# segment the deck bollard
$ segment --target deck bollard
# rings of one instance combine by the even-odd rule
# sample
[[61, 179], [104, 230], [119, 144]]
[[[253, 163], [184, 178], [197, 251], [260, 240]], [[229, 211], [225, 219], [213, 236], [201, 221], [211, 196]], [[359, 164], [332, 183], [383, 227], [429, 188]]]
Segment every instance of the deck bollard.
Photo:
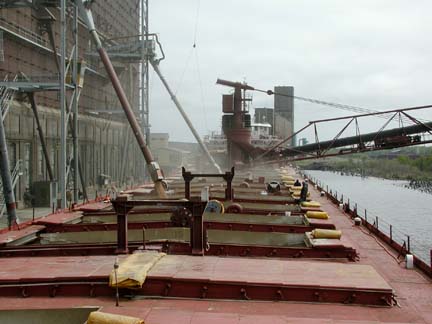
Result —
[[407, 249], [409, 254], [411, 252], [410, 247], [410, 237], [411, 236], [407, 235]]
[[392, 226], [391, 223], [389, 227], [390, 229], [389, 228], [390, 232], [389, 235], [390, 233], [390, 242], [394, 241], [393, 240], [392, 235]]
[[406, 254], [405, 258], [406, 264], [406, 268], [409, 269], [413, 269], [414, 267], [414, 259], [413, 255], [408, 253], [409, 254]]

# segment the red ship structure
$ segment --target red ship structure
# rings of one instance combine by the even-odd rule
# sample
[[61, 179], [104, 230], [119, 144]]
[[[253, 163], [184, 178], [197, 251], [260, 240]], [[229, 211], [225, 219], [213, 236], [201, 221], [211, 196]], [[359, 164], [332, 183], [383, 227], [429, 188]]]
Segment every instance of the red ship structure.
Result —
[[[245, 91], [258, 91], [253, 86], [219, 79], [217, 83], [234, 88], [233, 103], [224, 131], [228, 141], [228, 160], [222, 168], [214, 167], [215, 173], [183, 169], [174, 177], [165, 177], [151, 155], [109, 58], [99, 40], [86, 2], [76, 1], [82, 11], [99, 53], [115, 88], [145, 158], [153, 183], [56, 212], [0, 231], [0, 321], [6, 323], [121, 323], [205, 323], [432, 323], [432, 267], [410, 252], [409, 241], [398, 242], [390, 235], [381, 231], [378, 223], [372, 223], [353, 206], [305, 176], [289, 163], [295, 160], [367, 151], [425, 143], [418, 134], [430, 131], [431, 125], [419, 122], [413, 126], [350, 137], [337, 137], [330, 141], [296, 147], [284, 146], [282, 142], [266, 151], [253, 147], [243, 105]], [[395, 114], [406, 114], [409, 109], [391, 111]], [[303, 180], [303, 186], [295, 186], [295, 179]], [[363, 115], [345, 117], [349, 121]], [[314, 121], [306, 128], [325, 121]], [[217, 163], [209, 159], [211, 168]]]

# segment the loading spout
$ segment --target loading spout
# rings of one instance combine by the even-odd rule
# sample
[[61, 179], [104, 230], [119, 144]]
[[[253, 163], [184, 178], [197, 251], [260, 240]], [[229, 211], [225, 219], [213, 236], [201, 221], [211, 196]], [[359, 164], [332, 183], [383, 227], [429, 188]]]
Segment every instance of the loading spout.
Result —
[[206, 146], [200, 137], [189, 118], [175, 95], [171, 89], [168, 83], [161, 72], [159, 66], [158, 61], [152, 60], [151, 59], [151, 63], [156, 73], [159, 77], [170, 96], [175, 105], [185, 121], [202, 150], [211, 164], [212, 164], [219, 174], [223, 173], [220, 167], [216, 162], [208, 150]]
[[76, 0], [82, 19], [84, 20], [96, 46], [97, 50], [119, 100], [135, 136], [139, 146], [147, 164], [150, 175], [154, 183], [156, 191], [159, 197], [163, 198], [166, 197], [165, 189], [162, 182], [164, 179], [162, 172], [158, 164], [154, 159], [151, 152], [146, 144], [144, 136], [121, 84], [107, 53], [103, 47], [95, 26], [92, 14], [90, 10], [90, 1]]

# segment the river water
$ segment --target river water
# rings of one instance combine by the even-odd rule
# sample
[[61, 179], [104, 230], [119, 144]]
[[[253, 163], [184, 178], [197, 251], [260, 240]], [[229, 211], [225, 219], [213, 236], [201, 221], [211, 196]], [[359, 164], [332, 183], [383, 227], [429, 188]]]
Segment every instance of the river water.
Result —
[[404, 187], [409, 182], [397, 180], [388, 180], [371, 177], [362, 178], [358, 176], [344, 175], [340, 173], [326, 171], [306, 170], [305, 173], [319, 181], [324, 189], [331, 189], [334, 194], [335, 190], [339, 199], [342, 193], [345, 203], [349, 197], [351, 207], [356, 202], [358, 207], [358, 213], [363, 216], [366, 208], [368, 221], [372, 223], [378, 215], [378, 227], [385, 232], [389, 234], [389, 224], [393, 225], [393, 236], [396, 241], [400, 242], [403, 240], [407, 241], [406, 235], [410, 235], [411, 251], [418, 256], [427, 262], [430, 262], [430, 249], [432, 249], [432, 194], [422, 192]]

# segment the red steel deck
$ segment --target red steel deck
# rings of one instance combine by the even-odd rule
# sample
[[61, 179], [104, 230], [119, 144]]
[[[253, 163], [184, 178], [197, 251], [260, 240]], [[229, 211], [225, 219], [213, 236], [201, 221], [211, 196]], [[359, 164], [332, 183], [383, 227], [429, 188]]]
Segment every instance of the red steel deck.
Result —
[[[370, 265], [395, 292], [399, 306], [379, 308], [349, 305], [295, 302], [267, 302], [245, 301], [201, 300], [152, 299], [122, 300], [119, 308], [114, 306], [115, 300], [111, 297], [62, 297], [61, 293], [54, 299], [47, 297], [36, 297], [30, 298], [14, 297], [0, 298], [0, 308], [4, 309], [55, 308], [94, 305], [102, 306], [104, 311], [140, 317], [151, 323], [247, 323], [359, 323], [432, 323], [432, 281], [418, 270], [406, 270], [404, 264], [396, 261], [397, 254], [372, 235], [368, 235], [365, 230], [354, 226], [351, 220], [333, 204], [311, 188], [312, 199], [321, 202], [323, 210], [330, 214], [332, 223], [342, 230], [344, 237], [349, 237], [352, 245], [360, 254], [359, 265]], [[98, 273], [111, 270], [114, 257], [99, 256], [104, 260], [92, 274], [96, 279]], [[29, 266], [28, 263], [21, 263], [9, 269], [5, 278], [11, 278], [10, 274]], [[5, 276], [5, 266], [16, 258], [1, 258], [0, 263], [1, 277]], [[239, 268], [246, 274], [252, 270], [249, 264], [243, 263], [246, 259], [242, 259], [242, 264]], [[271, 277], [272, 268], [266, 265], [267, 277]], [[298, 260], [286, 260], [278, 262], [287, 262], [300, 264]], [[326, 263], [323, 261], [310, 261], [318, 265]], [[38, 258], [29, 259], [32, 265]], [[80, 267], [88, 267], [83, 263], [79, 263]], [[45, 264], [48, 269], [53, 266]], [[271, 261], [267, 259], [263, 262]]]
[[[232, 258], [183, 256], [166, 255], [148, 272], [145, 284], [136, 294], [153, 296], [222, 299], [313, 301], [379, 305], [384, 306], [391, 304], [392, 289], [385, 281], [371, 266], [336, 262], [294, 261]], [[13, 258], [3, 263], [0, 272], [0, 295], [31, 296], [48, 294], [63, 295], [75, 295], [78, 288], [80, 293], [86, 290], [91, 293], [91, 287], [95, 287], [92, 294], [103, 295], [112, 295], [114, 291], [107, 289], [107, 282], [115, 261], [116, 256], [89, 256], [85, 257], [49, 257]]]

